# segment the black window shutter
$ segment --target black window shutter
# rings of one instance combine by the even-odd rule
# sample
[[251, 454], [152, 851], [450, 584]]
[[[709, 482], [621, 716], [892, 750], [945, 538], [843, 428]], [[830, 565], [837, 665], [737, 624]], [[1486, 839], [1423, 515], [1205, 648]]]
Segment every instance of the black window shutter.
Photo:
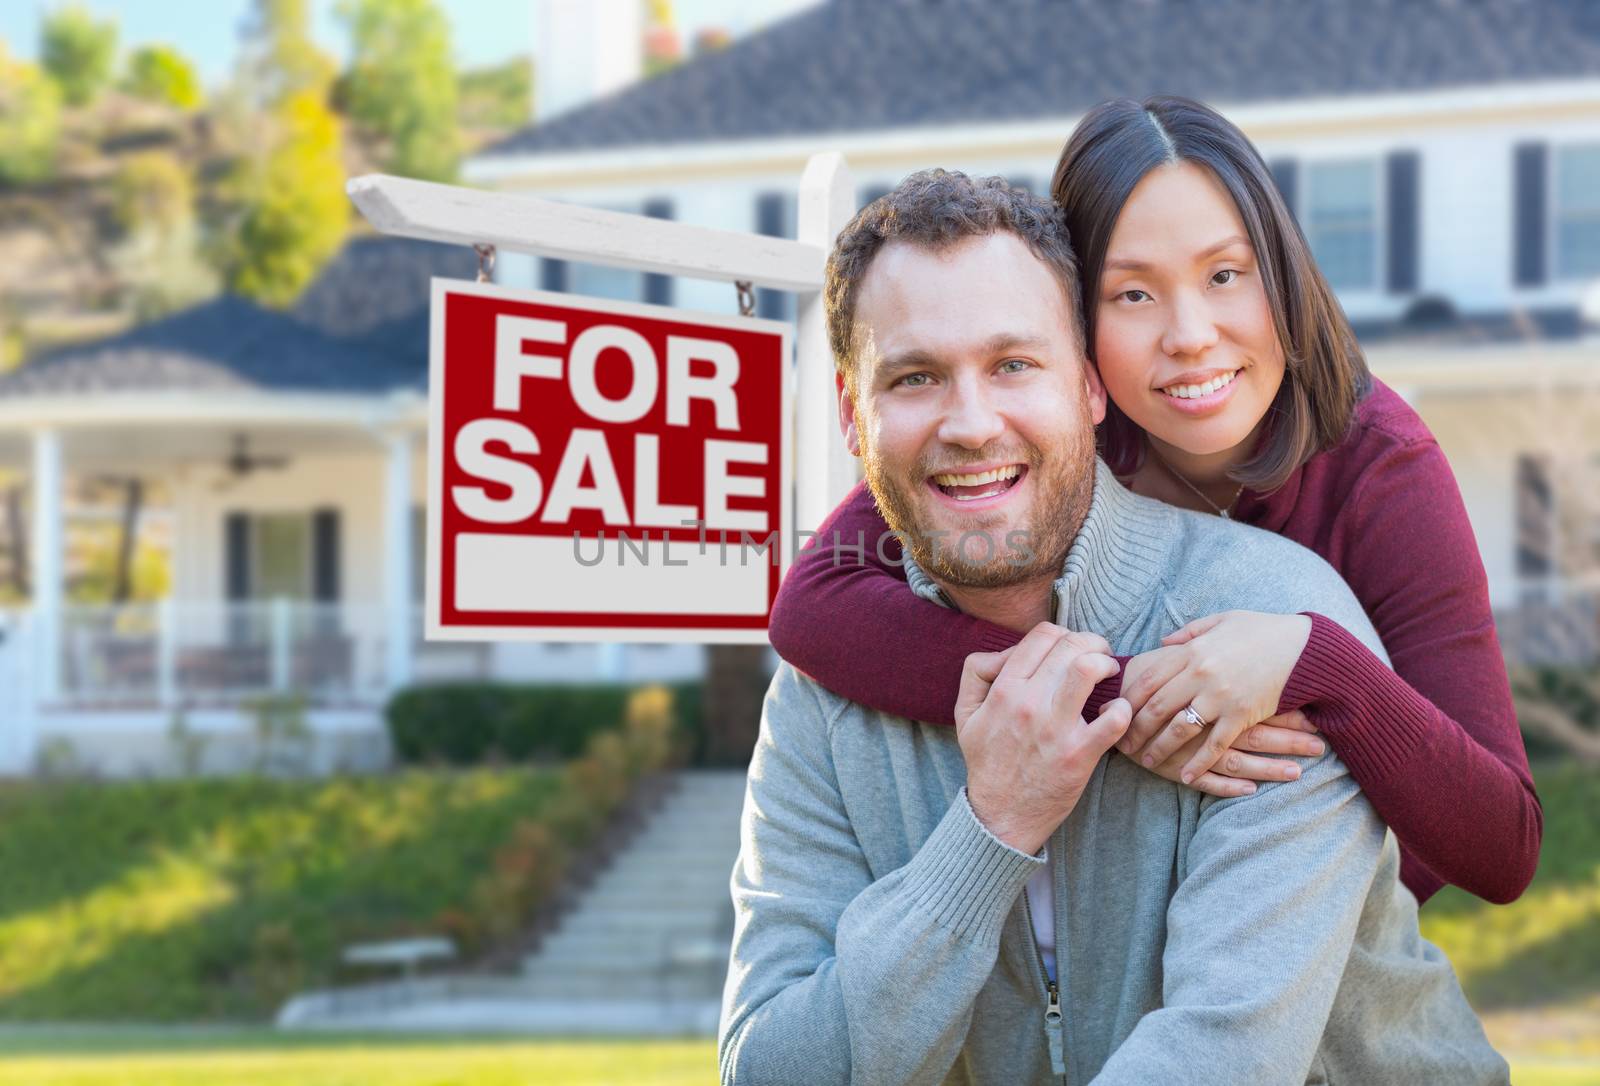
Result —
[[[762, 236], [783, 237], [787, 235], [785, 220], [786, 196], [779, 192], [765, 192], [756, 197], [756, 232]], [[757, 315], [763, 318], [781, 320], [787, 318], [787, 297], [785, 292], [760, 287], [757, 292]]]
[[1294, 159], [1283, 158], [1274, 160], [1269, 163], [1269, 170], [1280, 195], [1291, 214], [1298, 218], [1297, 199], [1298, 165]]
[[1388, 292], [1401, 294], [1418, 290], [1419, 268], [1419, 202], [1420, 156], [1415, 151], [1392, 152], [1387, 159], [1388, 246]]
[[314, 511], [312, 519], [313, 551], [313, 599], [322, 603], [336, 602], [340, 597], [339, 569], [340, 553], [340, 518], [338, 508], [321, 508]]
[[541, 262], [540, 277], [540, 283], [542, 290], [564, 292], [569, 289], [569, 274], [567, 262], [563, 260], [543, 258]]
[[1538, 286], [1546, 283], [1546, 183], [1548, 148], [1544, 143], [1519, 144], [1514, 151], [1514, 206], [1513, 281], [1516, 286]]
[[231, 601], [242, 601], [250, 598], [250, 542], [248, 514], [241, 512], [229, 512], [224, 517], [224, 546], [225, 598]]
[[[673, 305], [674, 295], [672, 276], [649, 273], [644, 276], [643, 299], [646, 303], [668, 306]], [[648, 217], [669, 220], [674, 218], [674, 206], [672, 200], [665, 198], [654, 198], [646, 201], [643, 206], [643, 214]]]

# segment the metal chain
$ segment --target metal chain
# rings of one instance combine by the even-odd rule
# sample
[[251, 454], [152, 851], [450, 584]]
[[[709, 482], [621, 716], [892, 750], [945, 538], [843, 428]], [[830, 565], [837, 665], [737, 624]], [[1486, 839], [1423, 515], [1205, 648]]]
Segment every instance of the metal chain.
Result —
[[751, 317], [755, 315], [755, 296], [752, 281], [736, 281], [735, 285], [738, 293], [738, 300], [740, 315], [746, 317]]
[[478, 243], [472, 246], [478, 258], [476, 281], [480, 283], [492, 282], [492, 275], [496, 260], [496, 249], [494, 245]]

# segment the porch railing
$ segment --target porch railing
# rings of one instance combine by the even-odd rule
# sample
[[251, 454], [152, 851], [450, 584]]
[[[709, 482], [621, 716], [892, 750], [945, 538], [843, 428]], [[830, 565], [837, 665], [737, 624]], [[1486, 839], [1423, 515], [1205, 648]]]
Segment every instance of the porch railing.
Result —
[[63, 609], [59, 641], [61, 701], [78, 704], [131, 703], [186, 704], [229, 702], [262, 694], [298, 692], [319, 703], [381, 699], [390, 686], [385, 672], [384, 644], [389, 628], [382, 607], [275, 599], [270, 601], [183, 603], [170, 601], [120, 605], [69, 606]]

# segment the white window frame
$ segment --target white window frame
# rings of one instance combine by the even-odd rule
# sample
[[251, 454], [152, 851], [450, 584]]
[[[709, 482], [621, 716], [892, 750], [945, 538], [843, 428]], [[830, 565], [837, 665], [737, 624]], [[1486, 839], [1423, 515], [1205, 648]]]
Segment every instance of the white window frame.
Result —
[[1335, 156], [1298, 158], [1301, 177], [1296, 196], [1297, 214], [1307, 238], [1307, 244], [1319, 269], [1323, 267], [1313, 244], [1314, 233], [1311, 216], [1312, 175], [1318, 168], [1368, 164], [1373, 172], [1373, 261], [1371, 282], [1365, 285], [1340, 285], [1329, 280], [1329, 285], [1341, 299], [1348, 297], [1366, 299], [1381, 297], [1386, 291], [1386, 261], [1389, 232], [1389, 209], [1387, 204], [1385, 154], [1376, 152], [1368, 154], [1343, 154]]
[[[1549, 143], [1545, 185], [1546, 275], [1550, 284], [1583, 284], [1600, 279], [1600, 270], [1587, 274], [1563, 274], [1560, 247], [1561, 232], [1559, 228], [1561, 215], [1558, 178], [1561, 156], [1572, 151], [1600, 151], [1600, 138], [1593, 138]], [[1600, 206], [1594, 213], [1600, 219]]]

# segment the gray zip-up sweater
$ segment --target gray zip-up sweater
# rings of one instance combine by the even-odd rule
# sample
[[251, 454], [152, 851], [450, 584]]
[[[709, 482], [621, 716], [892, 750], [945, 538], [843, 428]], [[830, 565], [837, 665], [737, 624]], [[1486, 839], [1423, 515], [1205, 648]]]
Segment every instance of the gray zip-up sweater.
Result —
[[[1302, 759], [1298, 781], [1262, 785], [1253, 796], [1221, 800], [1169, 783], [1114, 752], [1102, 759], [1076, 807], [1045, 847], [1054, 850], [1059, 1019], [1053, 1013], [1022, 890], [1044, 860], [1004, 845], [976, 820], [965, 797], [965, 767], [953, 730], [881, 713], [838, 697], [784, 664], [767, 694], [743, 812], [741, 851], [730, 882], [737, 917], [718, 1039], [722, 1082], [730, 1084], [1067, 1083], [1125, 1084], [1503, 1084], [1509, 1081], [1442, 953], [1418, 935], [1416, 901], [1398, 880], [1398, 847], [1335, 755]], [[1381, 654], [1377, 635], [1339, 576], [1313, 553], [1268, 532], [1170, 507], [1129, 493], [1099, 464], [1091, 509], [1054, 587], [1057, 623], [1103, 634], [1119, 655], [1145, 651], [1183, 622], [1230, 608], [1327, 614]], [[935, 601], [940, 593], [921, 571], [908, 566], [912, 589]]]

